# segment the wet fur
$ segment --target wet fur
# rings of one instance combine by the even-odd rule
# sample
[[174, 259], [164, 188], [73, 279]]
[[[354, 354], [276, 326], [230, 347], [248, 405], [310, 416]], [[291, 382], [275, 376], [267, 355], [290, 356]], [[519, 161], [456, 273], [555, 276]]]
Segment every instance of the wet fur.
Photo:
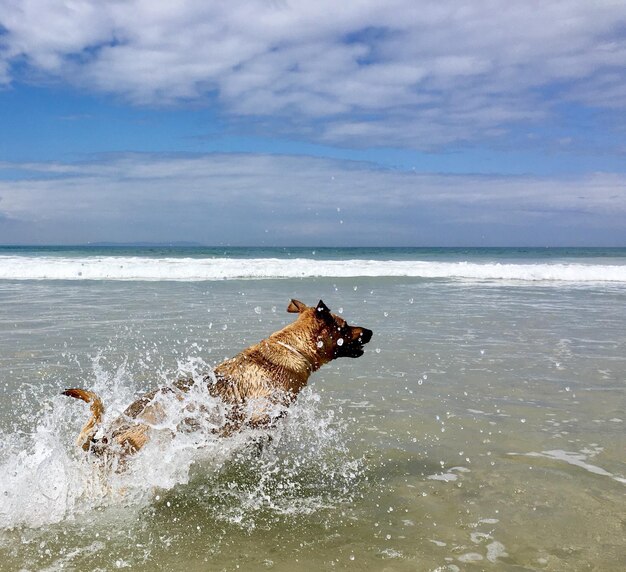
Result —
[[[214, 375], [205, 376], [203, 382], [207, 384], [210, 395], [221, 399], [229, 408], [229, 415], [219, 434], [227, 435], [246, 425], [254, 427], [271, 425], [276, 419], [268, 411], [270, 405], [288, 406], [307, 383], [309, 376], [323, 365], [339, 357], [360, 357], [363, 353], [363, 345], [370, 341], [373, 332], [365, 328], [349, 326], [343, 318], [331, 313], [321, 299], [316, 307], [310, 307], [297, 300], [292, 300], [286, 311], [299, 314], [297, 320], [257, 344], [250, 346], [234, 357], [218, 365], [214, 370]], [[151, 391], [134, 402], [111, 425], [99, 439], [94, 438], [101, 425], [104, 409], [102, 402], [95, 393], [77, 388], [65, 390], [64, 394], [90, 403], [92, 416], [80, 432], [77, 442], [84, 450], [91, 450], [100, 455], [113, 452], [126, 456], [142, 448], [150, 438], [150, 427], [164, 419], [165, 412], [158, 397], [166, 395], [180, 399], [195, 383], [191, 378], [176, 381], [173, 385]]]

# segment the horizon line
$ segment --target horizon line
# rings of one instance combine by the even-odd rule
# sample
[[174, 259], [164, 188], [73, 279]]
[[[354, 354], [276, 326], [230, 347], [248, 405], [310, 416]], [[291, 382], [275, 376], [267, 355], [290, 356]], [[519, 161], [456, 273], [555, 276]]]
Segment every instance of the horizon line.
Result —
[[419, 249], [554, 249], [625, 249], [626, 245], [523, 245], [448, 245], [369, 245], [365, 246], [341, 245], [324, 246], [316, 245], [234, 245], [228, 244], [222, 245], [206, 244], [189, 241], [154, 242], [148, 241], [119, 242], [107, 241], [96, 241], [84, 243], [26, 243], [0, 244], [0, 248], [96, 248], [100, 247], [117, 248], [161, 248], [165, 247], [174, 248], [196, 248], [219, 249], [227, 248], [240, 249], [287, 249], [292, 248], [305, 249], [400, 249], [404, 248]]

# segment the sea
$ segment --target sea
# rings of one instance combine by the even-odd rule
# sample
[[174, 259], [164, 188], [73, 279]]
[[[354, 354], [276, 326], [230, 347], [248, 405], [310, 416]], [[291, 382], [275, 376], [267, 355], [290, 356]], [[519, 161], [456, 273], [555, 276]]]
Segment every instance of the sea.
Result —
[[[0, 247], [0, 570], [291, 571], [353, 570], [358, 571], [623, 571], [626, 564], [626, 248], [280, 248], [91, 246], [79, 247]], [[200, 380], [218, 363], [293, 321], [286, 309], [292, 297], [312, 306], [320, 300], [349, 322], [375, 332], [362, 357], [337, 359], [318, 371], [275, 428], [243, 431], [224, 439], [207, 430], [199, 413], [193, 431], [181, 429], [184, 416], [224, 406], [208, 396], [202, 385], [171, 407], [169, 420], [153, 427], [153, 439], [119, 472], [110, 472], [75, 444], [78, 433], [89, 416], [87, 404], [60, 395], [69, 386], [96, 390], [105, 404], [105, 423], [114, 419], [140, 394], [190, 375]]]

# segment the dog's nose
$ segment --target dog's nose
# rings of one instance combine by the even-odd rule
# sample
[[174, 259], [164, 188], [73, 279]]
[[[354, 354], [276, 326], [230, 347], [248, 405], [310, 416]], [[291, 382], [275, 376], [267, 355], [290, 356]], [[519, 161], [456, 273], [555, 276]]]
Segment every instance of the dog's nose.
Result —
[[368, 343], [371, 340], [373, 333], [371, 330], [365, 328], [361, 328], [362, 332], [360, 336], [359, 337], [360, 341], [364, 344]]

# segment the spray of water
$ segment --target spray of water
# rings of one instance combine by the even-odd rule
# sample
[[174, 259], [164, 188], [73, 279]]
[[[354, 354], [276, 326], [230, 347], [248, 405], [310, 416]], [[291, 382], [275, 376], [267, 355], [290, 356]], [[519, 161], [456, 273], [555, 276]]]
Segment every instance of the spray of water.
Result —
[[[175, 398], [168, 394], [162, 397], [167, 414], [161, 423], [151, 428], [152, 440], [122, 467], [105, 463], [93, 454], [86, 454], [73, 443], [88, 414], [84, 404], [59, 396], [44, 400], [38, 411], [27, 414], [32, 429], [7, 431], [0, 435], [0, 530], [34, 528], [80, 519], [95, 509], [100, 514], [122, 510], [136, 513], [160, 502], [167, 495], [185, 494], [217, 519], [252, 529], [258, 520], [269, 515], [307, 514], [349, 500], [362, 473], [362, 461], [351, 457], [345, 443], [348, 436], [347, 427], [335, 417], [334, 411], [322, 405], [319, 395], [306, 388], [283, 419], [272, 429], [246, 429], [226, 438], [218, 436], [216, 430], [224, 423], [227, 409], [221, 401], [210, 396], [202, 379], [209, 367], [200, 358], [190, 357], [178, 362], [177, 375], [169, 377], [191, 376], [197, 381], [192, 390]], [[91, 363], [93, 384], [90, 388], [101, 396], [106, 407], [104, 426], [115, 418], [137, 397], [139, 385], [127, 363], [110, 364], [99, 353]]]

